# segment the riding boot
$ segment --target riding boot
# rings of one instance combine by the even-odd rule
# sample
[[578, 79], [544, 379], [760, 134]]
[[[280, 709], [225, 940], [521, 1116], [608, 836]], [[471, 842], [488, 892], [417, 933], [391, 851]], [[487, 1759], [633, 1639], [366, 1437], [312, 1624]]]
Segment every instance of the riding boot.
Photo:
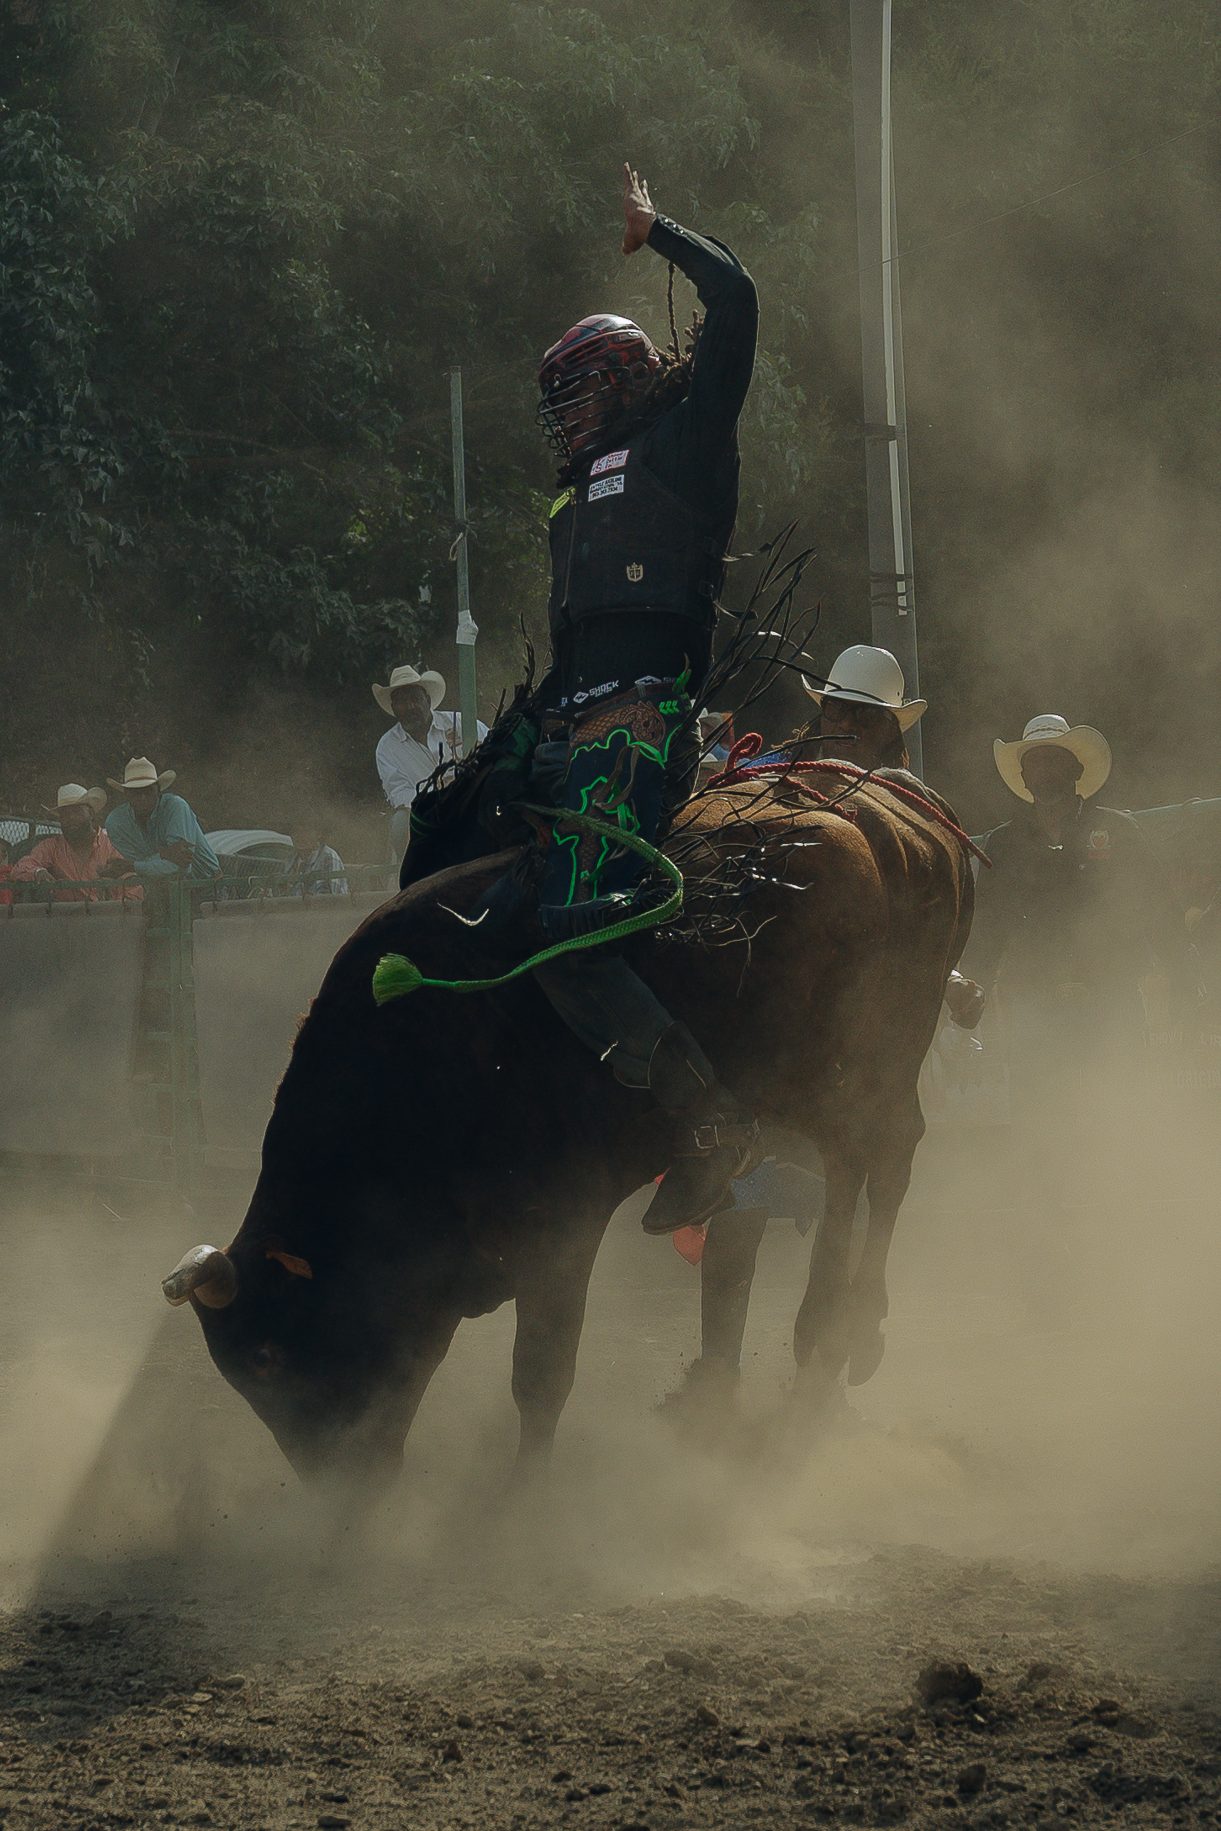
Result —
[[663, 1176], [641, 1222], [646, 1233], [661, 1235], [681, 1227], [699, 1225], [726, 1205], [730, 1184], [750, 1166], [758, 1147], [759, 1124], [744, 1114], [734, 1096], [717, 1080], [713, 1069], [685, 1025], [673, 1022], [657, 1041], [649, 1065], [649, 1089], [660, 1106], [679, 1121], [679, 1142], [674, 1161]]

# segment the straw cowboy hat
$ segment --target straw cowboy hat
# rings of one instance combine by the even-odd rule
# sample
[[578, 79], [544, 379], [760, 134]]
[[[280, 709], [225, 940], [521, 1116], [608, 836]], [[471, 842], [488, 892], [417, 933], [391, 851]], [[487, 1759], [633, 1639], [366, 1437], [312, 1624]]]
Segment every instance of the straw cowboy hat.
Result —
[[1099, 792], [1112, 770], [1112, 753], [1106, 738], [1096, 729], [1087, 725], [1070, 727], [1063, 717], [1051, 713], [1033, 717], [1027, 724], [1020, 740], [1006, 742], [999, 739], [994, 741], [994, 756], [998, 770], [1007, 787], [1018, 797], [1028, 802], [1034, 799], [1021, 774], [1021, 761], [1028, 751], [1038, 748], [1055, 747], [1070, 752], [1083, 767], [1077, 786], [1077, 794], [1086, 801]]
[[155, 787], [161, 790], [168, 788], [176, 779], [176, 772], [170, 769], [158, 773], [148, 757], [136, 757], [130, 759], [126, 764], [122, 781], [107, 777], [109, 785], [120, 792]]
[[803, 673], [802, 679], [806, 692], [821, 707], [823, 699], [833, 699], [883, 708], [894, 715], [901, 731], [905, 731], [917, 722], [927, 708], [926, 699], [906, 700], [904, 676], [898, 660], [886, 649], [867, 645], [854, 645], [841, 653], [836, 659], [825, 687], [815, 687]]
[[394, 691], [402, 687], [421, 685], [427, 691], [432, 708], [436, 708], [445, 695], [446, 685], [444, 678], [437, 672], [430, 670], [420, 671], [408, 665], [394, 667], [387, 685], [374, 684], [371, 689], [376, 702], [387, 713], [393, 716], [391, 696]]
[[55, 813], [65, 807], [85, 804], [95, 813], [99, 813], [105, 807], [107, 800], [106, 792], [100, 787], [86, 788], [78, 783], [69, 783], [58, 787], [56, 801], [54, 807], [44, 804], [44, 812]]

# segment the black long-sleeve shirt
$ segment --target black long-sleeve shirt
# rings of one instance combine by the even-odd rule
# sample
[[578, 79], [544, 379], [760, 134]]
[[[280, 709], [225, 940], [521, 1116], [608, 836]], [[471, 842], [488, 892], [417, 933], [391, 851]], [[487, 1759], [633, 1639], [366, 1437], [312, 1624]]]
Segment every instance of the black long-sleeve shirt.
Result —
[[[737, 426], [753, 373], [758, 327], [758, 295], [752, 278], [735, 255], [722, 244], [658, 216], [649, 232], [648, 245], [693, 283], [705, 312], [686, 396], [662, 414], [643, 436], [640, 459], [658, 480], [692, 508], [727, 552], [738, 509], [740, 464]], [[695, 691], [710, 659], [711, 638], [683, 620], [646, 613], [622, 612], [583, 623], [577, 640], [564, 639], [554, 658], [564, 694], [646, 674], [673, 677], [688, 668]], [[611, 430], [610, 443], [623, 434]], [[589, 452], [591, 463], [602, 445]]]
[[739, 470], [737, 427], [753, 373], [758, 327], [758, 295], [752, 278], [728, 247], [658, 216], [649, 233], [648, 246], [676, 266], [694, 285], [705, 311], [687, 396], [660, 419], [645, 438], [643, 460], [661, 481], [713, 523], [730, 540], [737, 511]]

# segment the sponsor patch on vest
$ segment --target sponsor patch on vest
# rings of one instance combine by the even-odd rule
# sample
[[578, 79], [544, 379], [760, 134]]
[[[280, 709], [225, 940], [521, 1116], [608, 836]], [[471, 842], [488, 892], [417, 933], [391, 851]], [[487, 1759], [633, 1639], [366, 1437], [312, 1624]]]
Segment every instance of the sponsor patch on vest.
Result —
[[595, 477], [611, 471], [622, 469], [625, 465], [629, 455], [629, 450], [625, 449], [619, 451], [608, 453], [600, 457], [592, 464], [590, 472], [591, 477]]
[[621, 472], [614, 475], [602, 478], [590, 484], [587, 496], [587, 502], [591, 502], [606, 496], [623, 493], [625, 488], [625, 475]]
[[635, 584], [644, 579], [644, 566], [637, 562], [630, 562], [625, 568], [627, 580]]

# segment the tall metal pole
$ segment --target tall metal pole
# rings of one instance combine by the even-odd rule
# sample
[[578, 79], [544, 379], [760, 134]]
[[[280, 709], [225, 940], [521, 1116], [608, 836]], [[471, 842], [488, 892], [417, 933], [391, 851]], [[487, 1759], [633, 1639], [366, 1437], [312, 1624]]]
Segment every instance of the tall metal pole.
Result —
[[456, 559], [457, 575], [458, 616], [456, 635], [459, 671], [459, 703], [462, 733], [462, 754], [469, 754], [478, 742], [476, 660], [474, 651], [479, 628], [471, 617], [464, 442], [462, 380], [460, 367], [450, 370], [451, 424], [453, 463], [453, 489], [456, 532], [450, 556]]
[[[890, 97], [892, 0], [850, 0], [851, 44], [871, 620], [872, 640], [894, 653], [902, 666], [908, 696], [917, 697], [919, 688], [905, 406]], [[923, 768], [920, 728], [908, 732], [908, 747], [916, 774]]]

